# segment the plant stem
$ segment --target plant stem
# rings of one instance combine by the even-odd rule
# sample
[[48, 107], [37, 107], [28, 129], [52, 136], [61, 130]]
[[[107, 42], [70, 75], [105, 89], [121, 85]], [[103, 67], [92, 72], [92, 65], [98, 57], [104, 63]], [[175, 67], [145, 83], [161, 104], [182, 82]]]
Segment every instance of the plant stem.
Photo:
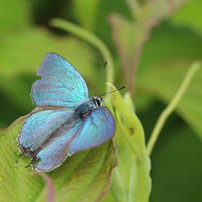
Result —
[[139, 3], [138, 0], [126, 0], [126, 2], [128, 5], [128, 7], [131, 11], [131, 13], [135, 21], [139, 21], [140, 18], [141, 8]]
[[[113, 83], [114, 79], [114, 64], [112, 56], [109, 50], [105, 44], [97, 37], [92, 33], [88, 31], [83, 28], [76, 25], [65, 20], [55, 18], [50, 21], [50, 25], [53, 27], [56, 27], [62, 29], [71, 33], [85, 40], [98, 49], [101, 53], [104, 59], [108, 61], [106, 70], [107, 74], [106, 81], [112, 83]], [[106, 92], [110, 91], [109, 90], [109, 88], [107, 85], [106, 87]]]
[[191, 66], [186, 74], [182, 83], [174, 97], [167, 107], [165, 108], [159, 117], [155, 126], [153, 130], [150, 138], [147, 145], [147, 150], [149, 157], [157, 140], [161, 130], [166, 120], [171, 113], [172, 113], [182, 97], [184, 93], [191, 81], [196, 72], [200, 67], [201, 64], [198, 62], [194, 62]]

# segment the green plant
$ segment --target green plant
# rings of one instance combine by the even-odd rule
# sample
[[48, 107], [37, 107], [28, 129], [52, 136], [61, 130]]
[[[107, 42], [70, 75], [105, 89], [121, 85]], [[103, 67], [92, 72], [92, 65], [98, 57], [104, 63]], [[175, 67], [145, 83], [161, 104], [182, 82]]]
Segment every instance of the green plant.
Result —
[[[34, 107], [29, 96], [31, 85], [37, 79], [35, 75], [41, 61], [47, 52], [55, 52], [61, 55], [73, 64], [79, 71], [88, 83], [90, 92], [94, 92], [98, 80], [103, 68], [104, 59], [109, 61], [106, 73], [106, 81], [113, 84], [106, 85], [102, 82], [98, 92], [110, 91], [127, 83], [127, 92], [117, 92], [105, 97], [105, 104], [112, 111], [117, 125], [115, 141], [118, 158], [118, 165], [113, 171], [111, 187], [107, 195], [102, 198], [109, 188], [111, 175], [113, 169], [117, 163], [116, 152], [113, 142], [109, 141], [99, 147], [76, 154], [69, 158], [56, 170], [48, 173], [54, 185], [56, 201], [91, 201], [100, 200], [105, 201], [148, 201], [150, 196], [150, 201], [200, 201], [199, 193], [202, 176], [200, 168], [202, 164], [200, 160], [202, 132], [201, 118], [202, 114], [201, 108], [202, 94], [200, 90], [202, 75], [201, 68], [194, 74], [200, 65], [201, 54], [202, 48], [200, 12], [201, 1], [197, 0], [184, 4], [188, 1], [137, 1], [129, 0], [125, 1], [89, 0], [85, 1], [79, 0], [72, 1], [71, 5], [61, 0], [59, 4], [55, 1], [49, 2], [36, 0], [29, 2], [22, 0], [17, 2], [13, 0], [8, 2], [0, 2], [1, 7], [0, 44], [0, 100], [1, 104], [0, 127], [7, 127], [9, 123], [21, 116], [30, 112]], [[23, 157], [18, 166], [14, 166], [15, 160], [19, 154], [16, 139], [24, 118], [20, 118], [8, 128], [0, 131], [0, 201], [44, 201], [47, 193], [46, 183], [39, 175], [29, 175], [31, 169], [23, 169], [29, 162], [29, 158]], [[50, 26], [55, 30], [45, 29], [33, 23], [31, 9], [34, 9], [36, 23], [46, 23], [46, 18], [54, 18], [54, 7], [58, 8], [58, 15], [64, 19], [51, 19]], [[180, 85], [187, 70], [191, 66], [181, 88], [187, 89], [181, 101], [177, 99], [171, 101]], [[159, 120], [152, 134], [152, 131], [156, 121], [163, 108], [166, 108]], [[165, 123], [166, 118], [176, 107], [176, 111]], [[157, 143], [155, 143], [164, 123], [165, 126]], [[182, 90], [175, 95], [182, 96]], [[66, 20], [71, 20], [78, 23], [71, 23]], [[150, 157], [154, 144], [155, 149]], [[188, 87], [193, 75], [193, 80]], [[123, 98], [120, 93], [124, 94]]]

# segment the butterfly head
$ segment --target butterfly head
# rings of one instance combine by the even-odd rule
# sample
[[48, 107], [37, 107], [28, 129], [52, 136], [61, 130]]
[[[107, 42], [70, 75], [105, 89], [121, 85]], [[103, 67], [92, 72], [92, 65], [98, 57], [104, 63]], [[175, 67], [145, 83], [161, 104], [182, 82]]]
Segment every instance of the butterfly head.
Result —
[[104, 97], [101, 97], [93, 96], [91, 99], [95, 106], [97, 107], [102, 106], [103, 98]]

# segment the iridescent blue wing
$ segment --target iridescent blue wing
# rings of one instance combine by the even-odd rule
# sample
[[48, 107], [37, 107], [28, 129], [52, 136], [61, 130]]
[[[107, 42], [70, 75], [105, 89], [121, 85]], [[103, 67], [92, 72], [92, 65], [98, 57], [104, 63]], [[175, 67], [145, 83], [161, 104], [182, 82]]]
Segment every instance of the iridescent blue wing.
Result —
[[[115, 133], [115, 123], [113, 118], [109, 110], [105, 107], [99, 107], [92, 112], [85, 120], [84, 122], [78, 121], [74, 127], [69, 126], [68, 123], [61, 126], [60, 129], [56, 130], [48, 141], [42, 146], [44, 148], [36, 155], [36, 159], [41, 159], [41, 161], [34, 166], [35, 169], [45, 171], [50, 171], [57, 167], [61, 165], [68, 155], [78, 151], [97, 146], [101, 144], [108, 139], [112, 138]], [[60, 134], [60, 136], [57, 135]]]
[[87, 86], [84, 80], [77, 70], [68, 62], [65, 59], [58, 55], [53, 53], [48, 53], [43, 60], [39, 69], [37, 75], [43, 78], [34, 82], [32, 89], [31, 96], [34, 104], [38, 106], [53, 106], [74, 107], [82, 103], [84, 100], [89, 99], [89, 94]]
[[22, 154], [24, 150], [24, 153], [28, 152], [33, 152], [37, 150], [48, 140], [55, 130], [70, 119], [72, 118], [73, 112], [72, 110], [62, 109], [58, 110], [45, 110], [36, 112], [31, 114], [26, 120], [21, 129], [21, 131], [18, 137], [19, 147], [22, 152]]
[[[42, 160], [33, 167], [36, 169], [42, 171], [50, 171], [57, 167], [61, 165], [64, 160], [65, 160], [69, 153], [69, 149], [80, 128], [82, 124], [81, 120], [72, 127], [67, 123], [63, 125], [60, 129], [56, 130], [51, 137], [50, 140], [43, 145], [44, 148], [36, 155], [36, 159], [40, 159]], [[58, 134], [60, 134], [59, 138]], [[54, 138], [55, 135], [55, 140]]]
[[85, 120], [82, 125], [82, 127], [78, 133], [71, 146], [68, 153], [72, 154], [72, 153], [87, 149], [88, 148], [95, 147], [101, 144], [115, 135], [115, 122], [113, 117], [107, 107], [99, 107], [94, 110], [91, 113]]

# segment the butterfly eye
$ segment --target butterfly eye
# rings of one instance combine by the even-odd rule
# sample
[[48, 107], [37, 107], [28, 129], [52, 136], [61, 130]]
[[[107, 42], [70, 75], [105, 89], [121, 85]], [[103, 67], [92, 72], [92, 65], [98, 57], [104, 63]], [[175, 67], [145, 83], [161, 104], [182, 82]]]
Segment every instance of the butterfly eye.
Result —
[[97, 102], [97, 106], [101, 106], [102, 104], [103, 98], [100, 99], [99, 97], [96, 101]]
[[99, 100], [96, 101], [98, 106], [102, 105], [101, 104], [101, 101]]
[[102, 98], [96, 97], [94, 97], [93, 101], [96, 107], [98, 107], [102, 105]]

